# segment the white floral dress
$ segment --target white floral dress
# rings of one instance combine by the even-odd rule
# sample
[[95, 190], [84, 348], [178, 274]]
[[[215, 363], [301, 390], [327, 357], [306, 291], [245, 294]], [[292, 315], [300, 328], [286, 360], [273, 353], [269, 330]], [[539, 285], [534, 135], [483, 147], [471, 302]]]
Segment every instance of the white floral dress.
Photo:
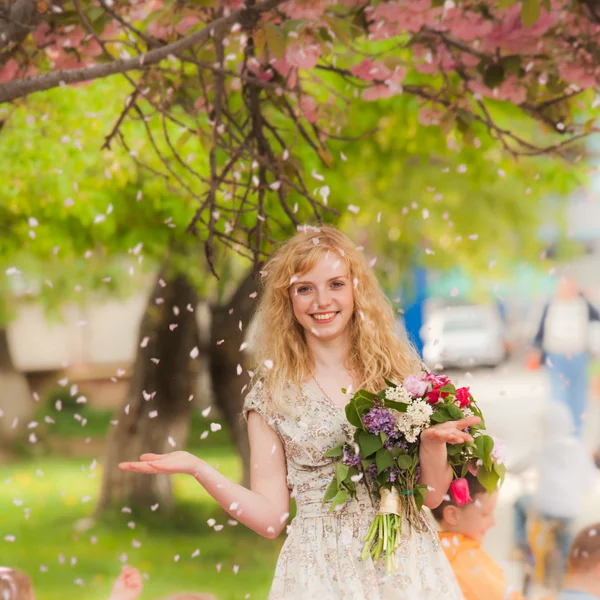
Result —
[[263, 401], [261, 383], [255, 385], [245, 399], [243, 413], [246, 419], [249, 411], [254, 410], [263, 416], [281, 439], [285, 449], [288, 487], [297, 504], [297, 513], [291, 524], [277, 563], [269, 600], [457, 600], [463, 598], [434, 529], [424, 512], [422, 517], [428, 528], [425, 533], [410, 533], [406, 521], [403, 528], [406, 534], [397, 554], [398, 569], [387, 577], [382, 559], [375, 565], [370, 557], [365, 561], [361, 557], [364, 536], [377, 510], [372, 505], [365, 486], [358, 486], [358, 499], [349, 501], [340, 511], [329, 514], [327, 505], [322, 508], [322, 499], [335, 471], [335, 459], [323, 457], [326, 451], [349, 438], [352, 429], [346, 420], [344, 410], [305, 385], [300, 392], [290, 385], [286, 391], [288, 409], [285, 414], [268, 411]]

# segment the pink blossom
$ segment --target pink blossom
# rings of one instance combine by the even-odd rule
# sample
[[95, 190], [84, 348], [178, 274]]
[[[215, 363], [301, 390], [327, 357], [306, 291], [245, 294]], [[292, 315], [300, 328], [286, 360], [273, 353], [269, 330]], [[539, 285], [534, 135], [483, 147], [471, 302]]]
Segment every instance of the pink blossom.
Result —
[[598, 82], [598, 69], [584, 64], [575, 64], [572, 62], [561, 62], [558, 66], [559, 73], [562, 79], [569, 83], [577, 85], [580, 89], [587, 89], [595, 87]]
[[362, 93], [362, 98], [366, 101], [374, 101], [380, 99], [385, 99], [390, 98], [393, 94], [392, 90], [386, 85], [375, 85], [365, 89]]
[[175, 31], [181, 35], [186, 35], [188, 31], [200, 22], [200, 20], [196, 15], [190, 15], [183, 18], [175, 27]]
[[52, 43], [56, 41], [56, 34], [52, 32], [50, 27], [47, 22], [42, 22], [33, 32], [31, 37], [36, 44], [40, 47], [46, 46], [47, 44]]
[[299, 105], [303, 113], [304, 118], [310, 123], [315, 123], [319, 120], [318, 109], [318, 105], [315, 99], [311, 96], [306, 96], [306, 95], [301, 98]]
[[457, 506], [462, 506], [472, 501], [469, 488], [468, 481], [464, 478], [459, 478], [452, 481], [450, 485], [450, 493], [453, 499]]
[[173, 34], [175, 28], [171, 25], [162, 25], [158, 22], [155, 21], [148, 26], [148, 33], [155, 38], [163, 40], [168, 40]]
[[297, 69], [289, 64], [285, 57], [284, 58], [278, 59], [273, 60], [271, 63], [274, 69], [285, 79], [287, 83], [287, 87], [294, 88], [296, 84], [297, 80]]
[[498, 48], [508, 48], [512, 54], [534, 51], [540, 39], [549, 29], [557, 24], [559, 17], [558, 12], [554, 11], [549, 13], [542, 9], [539, 19], [533, 26], [525, 28], [521, 20], [521, 4], [517, 3], [509, 9], [495, 21], [494, 25], [489, 34], [482, 38], [482, 47], [487, 50], [494, 50]]
[[232, 10], [237, 10], [241, 8], [245, 5], [245, 0], [222, 0], [224, 6], [229, 9]]
[[367, 58], [355, 65], [350, 69], [353, 75], [367, 81], [383, 81], [392, 75], [392, 74], [385, 64], [380, 61], [375, 61]]
[[507, 100], [517, 105], [525, 101], [527, 96], [527, 91], [525, 86], [516, 76], [511, 74], [498, 86], [493, 89], [487, 87], [480, 78], [475, 79], [469, 82], [469, 89], [474, 93], [478, 93], [483, 96], [491, 97], [500, 100]]
[[419, 111], [418, 118], [420, 124], [425, 126], [438, 125], [441, 118], [444, 114], [444, 112], [432, 107], [421, 107]]
[[0, 67], [0, 83], [5, 83], [11, 81], [16, 78], [19, 70], [19, 66], [18, 62], [14, 59], [9, 59], [6, 64]]
[[[479, 471], [480, 465], [478, 464], [468, 463], [468, 469], [469, 473], [475, 477], [477, 477]], [[477, 463], [481, 462], [479, 459]]]
[[404, 379], [402, 386], [414, 397], [422, 397], [426, 393], [429, 388], [429, 383], [423, 379], [415, 375], [411, 374]]
[[323, 15], [330, 2], [327, 0], [289, 0], [281, 5], [280, 8], [290, 19], [306, 19], [312, 21], [319, 20]]
[[311, 43], [296, 41], [288, 45], [286, 49], [285, 57], [288, 64], [294, 67], [307, 70], [313, 68], [317, 63], [321, 53], [321, 47], [315, 42]]

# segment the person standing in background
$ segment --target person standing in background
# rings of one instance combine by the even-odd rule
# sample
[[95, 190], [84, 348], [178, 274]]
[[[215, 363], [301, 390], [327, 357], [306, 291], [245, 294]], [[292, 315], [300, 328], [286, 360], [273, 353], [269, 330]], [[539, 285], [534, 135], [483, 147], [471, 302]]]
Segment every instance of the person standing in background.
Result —
[[548, 367], [552, 399], [567, 404], [573, 416], [575, 431], [578, 436], [582, 436], [583, 416], [587, 408], [587, 400], [589, 384], [590, 340], [590, 322], [600, 320], [600, 313], [581, 293], [572, 277], [563, 275], [559, 280], [554, 298], [545, 306], [537, 333], [533, 342], [533, 348], [529, 357], [528, 366], [533, 369], [538, 368], [542, 362]]

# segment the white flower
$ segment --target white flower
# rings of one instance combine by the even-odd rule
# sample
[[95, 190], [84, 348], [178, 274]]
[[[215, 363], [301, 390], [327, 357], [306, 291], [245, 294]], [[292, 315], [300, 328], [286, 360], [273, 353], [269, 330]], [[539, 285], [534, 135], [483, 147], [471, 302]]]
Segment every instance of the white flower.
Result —
[[463, 414], [465, 418], [474, 416], [474, 412], [468, 407], [464, 407], [466, 408], [461, 409]]
[[385, 392], [385, 398], [388, 400], [399, 402], [407, 404], [411, 404], [413, 399], [411, 395], [406, 388], [399, 384], [396, 388], [388, 388]]
[[397, 419], [397, 428], [404, 436], [409, 443], [413, 443], [417, 441], [418, 437], [423, 429], [429, 426], [433, 409], [426, 401], [417, 400], [408, 406], [405, 413], [400, 413]]

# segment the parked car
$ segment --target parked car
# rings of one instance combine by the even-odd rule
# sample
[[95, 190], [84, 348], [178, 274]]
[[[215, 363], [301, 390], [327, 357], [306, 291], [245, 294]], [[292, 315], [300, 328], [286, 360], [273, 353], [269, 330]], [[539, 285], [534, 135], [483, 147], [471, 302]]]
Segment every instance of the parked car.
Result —
[[433, 311], [422, 328], [420, 333], [424, 344], [423, 355], [426, 364], [434, 369], [457, 367], [498, 366], [506, 359], [508, 346], [506, 340], [504, 323], [496, 306], [490, 305], [472, 305], [447, 306]]

